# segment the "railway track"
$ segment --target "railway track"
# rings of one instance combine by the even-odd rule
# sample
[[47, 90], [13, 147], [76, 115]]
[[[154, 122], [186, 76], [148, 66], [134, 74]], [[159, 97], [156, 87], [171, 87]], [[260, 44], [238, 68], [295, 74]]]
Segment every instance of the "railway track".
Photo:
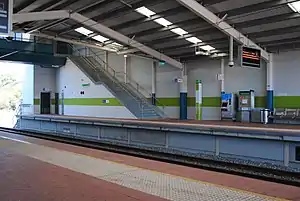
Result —
[[8, 133], [21, 135], [60, 142], [92, 148], [121, 154], [134, 156], [176, 164], [209, 170], [252, 178], [273, 182], [300, 187], [300, 172], [294, 171], [287, 171], [278, 169], [261, 167], [250, 165], [240, 164], [227, 162], [216, 160], [187, 156], [179, 154], [160, 152], [152, 150], [145, 149], [134, 147], [129, 147], [125, 145], [116, 144], [112, 144], [107, 142], [101, 142], [87, 139], [83, 139], [76, 137], [70, 137], [47, 134], [39, 132], [27, 131], [19, 131], [21, 130], [2, 128], [0, 126], [0, 131], [6, 132]]

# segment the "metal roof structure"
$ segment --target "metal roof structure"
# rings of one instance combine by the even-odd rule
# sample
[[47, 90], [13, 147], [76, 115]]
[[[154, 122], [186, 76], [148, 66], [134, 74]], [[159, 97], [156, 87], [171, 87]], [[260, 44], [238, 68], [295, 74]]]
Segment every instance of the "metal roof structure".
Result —
[[[126, 36], [131, 39], [147, 46], [163, 54], [181, 61], [184, 61], [200, 57], [194, 53], [196, 46], [205, 51], [209, 50], [213, 53], [228, 53], [229, 49], [229, 37], [214, 25], [208, 22], [176, 0], [14, 0], [14, 14], [21, 13], [62, 10], [69, 10], [80, 14], [104, 25]], [[264, 49], [270, 52], [274, 52], [294, 49], [300, 47], [300, 11], [290, 6], [293, 2], [297, 4], [298, 0], [198, 0], [199, 3]], [[134, 52], [137, 54], [143, 54], [137, 49], [129, 47], [130, 41], [126, 44], [121, 41], [115, 40], [111, 36], [103, 34], [72, 19], [57, 19], [53, 20], [45, 20], [20, 23], [14, 23], [14, 30], [25, 32], [36, 32], [52, 36], [86, 41], [99, 44], [104, 47], [108, 47], [117, 48], [119, 52]], [[84, 31], [92, 31], [88, 33], [84, 33]], [[221, 22], [214, 22], [217, 24]]]

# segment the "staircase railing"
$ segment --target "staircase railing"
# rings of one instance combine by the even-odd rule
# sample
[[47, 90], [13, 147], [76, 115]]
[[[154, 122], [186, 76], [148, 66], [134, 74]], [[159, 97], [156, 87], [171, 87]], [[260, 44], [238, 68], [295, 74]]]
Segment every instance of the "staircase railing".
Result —
[[[143, 105], [148, 103], [144, 100], [141, 100], [142, 102], [139, 100], [128, 91], [118, 79], [112, 79], [112, 81], [116, 84], [123, 90], [127, 92], [132, 98], [138, 102], [140, 102], [139, 107], [141, 112], [141, 118], [145, 117], [144, 116], [144, 107]], [[96, 71], [103, 70], [101, 71], [105, 72], [103, 68], [99, 68], [99, 67], [92, 63], [87, 59], [85, 55], [82, 56], [82, 53], [77, 49], [73, 47], [75, 46], [70, 45], [74, 52], [75, 50], [79, 55], [77, 56], [81, 56], [81, 57], [84, 61], [85, 62], [92, 67], [96, 74], [98, 72]], [[112, 68], [110, 68], [110, 71], [113, 73], [111, 74], [106, 71], [106, 74], [110, 77], [112, 76], [116, 78], [116, 71]]]
[[[95, 70], [99, 69], [105, 72], [117, 80], [123, 89], [128, 92], [128, 91], [129, 90], [125, 89], [124, 84], [128, 87], [130, 87], [135, 93], [135, 94], [143, 100], [143, 103], [149, 104], [149, 100], [143, 95], [146, 94], [152, 97], [152, 94], [150, 93], [143, 87], [138, 83], [128, 76], [128, 74], [124, 72], [118, 72], [113, 68], [106, 62], [96, 53], [90, 48], [85, 47], [89, 51], [85, 51], [81, 52], [81, 51], [70, 44], [70, 45], [73, 50], [79, 54], [78, 56], [82, 56], [85, 61], [95, 68]], [[100, 65], [101, 66], [96, 66], [89, 61], [88, 59], [84, 58], [85, 57], [93, 57]], [[152, 106], [153, 109], [160, 114], [165, 117], [165, 113], [158, 108], [154, 106]], [[165, 105], [163, 105], [156, 97], [155, 99], [157, 105], [161, 106], [163, 110], [165, 109]], [[143, 108], [141, 108], [142, 110], [143, 112]], [[98, 68], [100, 67], [101, 69]]]
[[[127, 85], [130, 85], [131, 87], [140, 97], [146, 99], [145, 96], [145, 95], [149, 95], [147, 96], [152, 97], [152, 93], [151, 93], [136, 81], [130, 77], [127, 73], [123, 72], [118, 72], [106, 62], [96, 53], [90, 48], [86, 47], [88, 51], [84, 51], [85, 55], [85, 56], [89, 56], [93, 57], [101, 64], [103, 64], [101, 66], [103, 69], [104, 70], [111, 74], [117, 79], [123, 83]], [[164, 110], [166, 106], [158, 99], [156, 98], [154, 98], [156, 103]], [[139, 95], [144, 95], [142, 96]]]

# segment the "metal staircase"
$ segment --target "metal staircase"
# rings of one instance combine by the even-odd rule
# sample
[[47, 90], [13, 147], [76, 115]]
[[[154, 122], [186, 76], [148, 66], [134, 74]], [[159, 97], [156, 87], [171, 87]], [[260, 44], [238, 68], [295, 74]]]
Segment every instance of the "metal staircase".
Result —
[[[86, 74], [90, 78], [93, 83], [98, 84], [102, 84], [113, 93], [118, 100], [132, 113], [138, 118], [151, 119], [166, 118], [166, 116], [162, 110], [158, 107], [151, 104], [149, 101], [143, 94], [147, 93], [139, 84], [135, 82], [131, 79], [124, 73], [117, 72], [101, 59], [99, 56], [95, 55], [83, 56], [80, 54], [78, 55], [69, 56], [69, 58], [76, 66], [80, 68], [82, 72]], [[78, 50], [77, 53], [81, 53]], [[92, 50], [89, 50], [90, 53]]]

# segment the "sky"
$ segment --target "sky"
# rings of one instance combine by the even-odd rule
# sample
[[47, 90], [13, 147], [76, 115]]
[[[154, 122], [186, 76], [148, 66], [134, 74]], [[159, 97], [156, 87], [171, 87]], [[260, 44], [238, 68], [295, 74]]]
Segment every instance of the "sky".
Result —
[[31, 66], [27, 64], [25, 64], [17, 63], [1, 61], [0, 64], [0, 74], [12, 74], [18, 81], [23, 82], [25, 79], [27, 66]]

